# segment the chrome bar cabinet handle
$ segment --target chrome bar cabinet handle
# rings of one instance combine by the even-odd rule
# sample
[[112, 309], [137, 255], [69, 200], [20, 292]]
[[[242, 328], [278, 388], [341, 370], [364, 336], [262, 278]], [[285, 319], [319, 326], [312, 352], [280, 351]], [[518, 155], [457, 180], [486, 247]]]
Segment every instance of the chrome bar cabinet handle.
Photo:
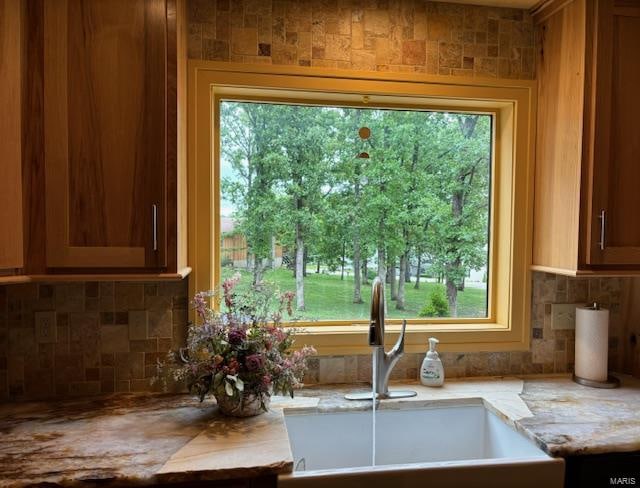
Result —
[[153, 251], [158, 251], [158, 207], [155, 203], [152, 206], [152, 229], [153, 247]]
[[605, 250], [606, 244], [605, 245], [606, 227], [606, 210], [602, 209], [601, 208], [598, 218], [600, 221], [600, 240], [598, 243], [600, 250]]

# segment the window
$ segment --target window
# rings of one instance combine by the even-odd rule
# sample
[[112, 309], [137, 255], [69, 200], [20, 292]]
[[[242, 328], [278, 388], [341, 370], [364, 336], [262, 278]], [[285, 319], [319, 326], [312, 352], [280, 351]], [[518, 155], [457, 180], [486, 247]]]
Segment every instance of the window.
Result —
[[426, 110], [394, 109], [220, 100], [220, 163], [221, 279], [240, 272], [244, 283], [267, 281], [296, 294], [294, 319], [310, 322], [361, 322], [369, 317], [370, 281], [377, 275], [386, 281], [387, 318], [424, 322], [432, 318], [488, 318], [488, 298], [491, 197], [492, 135], [492, 114]]
[[[430, 212], [430, 204], [453, 207], [441, 194], [453, 179], [437, 174], [454, 169], [458, 161], [443, 163], [440, 157], [424, 158], [432, 164], [413, 179], [398, 177], [400, 160], [407, 164], [412, 154], [411, 141], [419, 140], [419, 151], [449, 149], [437, 138], [439, 129], [443, 134], [475, 121], [474, 142], [458, 148], [478, 155], [484, 165], [474, 170], [472, 204], [477, 207], [473, 222], [463, 224], [434, 243], [444, 247], [464, 227], [475, 225], [470, 233], [459, 233], [457, 239], [468, 238], [475, 257], [465, 257], [454, 282], [458, 297], [456, 317], [450, 317], [419, 316], [425, 305], [434, 305], [427, 288], [435, 288], [447, 254], [416, 253], [414, 235], [404, 267], [413, 282], [405, 284], [405, 310], [397, 310], [387, 284], [388, 315], [410, 317], [405, 347], [408, 352], [424, 351], [428, 337], [437, 333], [443, 351], [501, 351], [528, 350], [530, 338], [530, 275], [533, 168], [532, 164], [535, 111], [535, 82], [515, 80], [486, 80], [406, 74], [371, 73], [190, 61], [188, 127], [188, 259], [193, 271], [189, 278], [191, 292], [215, 287], [223, 275], [243, 267], [259, 253], [264, 279], [273, 273], [282, 273], [281, 289], [294, 286], [293, 269], [287, 269], [287, 261], [295, 261], [295, 208], [291, 207], [293, 165], [283, 164], [294, 156], [282, 134], [305, 130], [301, 137], [310, 138], [309, 147], [323, 164], [323, 171], [308, 175], [319, 180], [303, 188], [314, 188], [313, 201], [301, 202], [303, 206], [313, 204], [313, 211], [300, 212], [309, 217], [303, 237], [302, 260], [306, 249], [305, 305], [300, 322], [306, 336], [299, 342], [313, 344], [321, 354], [367, 354], [368, 286], [361, 283], [362, 308], [354, 307], [353, 236], [354, 223], [378, 214], [391, 203], [383, 201], [379, 208], [358, 209], [357, 220], [347, 212], [328, 211], [347, 206], [354, 193], [348, 186], [358, 162], [362, 163], [361, 191], [370, 199], [362, 204], [375, 206], [375, 184], [396, 185], [429, 178], [431, 202], [420, 206], [427, 214], [426, 218], [409, 213], [397, 222], [386, 218], [385, 259], [393, 254], [398, 283], [403, 235], [397, 236], [396, 230], [426, 222], [431, 213], [444, 217], [446, 209]], [[238, 112], [227, 120], [237, 124], [244, 106], [257, 110], [291, 112], [304, 110], [309, 118], [334, 118], [335, 124], [280, 125], [267, 140], [276, 174], [269, 177], [267, 206], [250, 206], [249, 186], [235, 173], [243, 169], [242, 154], [224, 141], [233, 124], [225, 124], [225, 113]], [[442, 125], [433, 129], [432, 139], [415, 137], [410, 130], [393, 145], [394, 159], [384, 149], [386, 120], [420, 118]], [[377, 273], [377, 249], [364, 248], [376, 243], [363, 234], [380, 235], [373, 218], [362, 229], [361, 271], [367, 257], [367, 271]], [[258, 218], [246, 220], [248, 209], [269, 209], [261, 218], [269, 232], [250, 235]], [[481, 292], [472, 313], [463, 304], [472, 280]], [[342, 292], [330, 296], [329, 284], [313, 290], [314, 280], [330, 277]], [[419, 256], [421, 261], [419, 297], [413, 296]], [[314, 135], [332, 142], [321, 150], [314, 146]], [[387, 329], [391, 335], [399, 330], [400, 319], [395, 317]], [[357, 132], [364, 127], [371, 129], [369, 138], [361, 139]], [[450, 218], [433, 231], [441, 231], [453, 222]], [[431, 126], [417, 123], [421, 134]], [[242, 272], [253, 277], [251, 265]], [[326, 301], [314, 303], [314, 293]], [[345, 275], [340, 281], [344, 253]]]

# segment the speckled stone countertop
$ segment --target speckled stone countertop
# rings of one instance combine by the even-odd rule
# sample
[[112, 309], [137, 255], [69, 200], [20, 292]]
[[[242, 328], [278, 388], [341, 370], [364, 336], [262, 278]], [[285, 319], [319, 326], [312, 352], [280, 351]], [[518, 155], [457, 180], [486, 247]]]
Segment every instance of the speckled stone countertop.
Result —
[[566, 377], [527, 379], [524, 384], [524, 390], [521, 396], [531, 411], [532, 416], [520, 419], [518, 423], [524, 431], [534, 438], [544, 450], [554, 456], [567, 456], [604, 453], [640, 451], [640, 380], [627, 376], [617, 375], [621, 380], [621, 387], [616, 389], [601, 389], [586, 387], [575, 383]]
[[[118, 485], [188, 482], [286, 473], [292, 470], [292, 457], [284, 423], [283, 410], [328, 411], [370, 408], [370, 402], [349, 402], [343, 399], [344, 392], [355, 390], [353, 385], [323, 385], [301, 390], [294, 400], [274, 397], [270, 413], [249, 419], [229, 419], [220, 416], [212, 401], [201, 403], [185, 395], [123, 395], [62, 402], [0, 404], [0, 487], [21, 486], [43, 483], [65, 486], [83, 486], [98, 481]], [[419, 393], [414, 399], [380, 401], [380, 408], [409, 408], [427, 404], [482, 400], [486, 406], [539, 444], [546, 452], [556, 456], [640, 450], [640, 380], [622, 376], [622, 387], [615, 390], [599, 390], [577, 385], [566, 376], [546, 377], [475, 379], [448, 382], [443, 388], [431, 389], [414, 384], [409, 386]]]

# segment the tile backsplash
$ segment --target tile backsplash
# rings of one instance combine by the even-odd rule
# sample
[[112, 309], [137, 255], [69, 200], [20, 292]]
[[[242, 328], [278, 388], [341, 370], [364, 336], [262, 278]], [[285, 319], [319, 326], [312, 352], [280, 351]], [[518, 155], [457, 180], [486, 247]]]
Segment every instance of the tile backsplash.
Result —
[[444, 75], [534, 79], [534, 32], [532, 18], [525, 10], [411, 0], [188, 0], [188, 17], [189, 27], [188, 54], [190, 58], [244, 63], [300, 66], [375, 71], [412, 72]]
[[143, 283], [139, 282], [92, 282], [6, 285], [0, 287], [0, 399], [43, 398], [58, 396], [78, 396], [104, 393], [146, 391], [151, 389], [150, 380], [156, 373], [157, 358], [164, 358], [170, 349], [178, 347], [185, 342], [187, 326], [188, 283], [184, 280], [180, 282]]
[[[150, 380], [156, 373], [156, 361], [186, 342], [188, 294], [187, 279], [180, 282], [141, 283], [121, 282], [5, 285], [0, 287], [0, 400], [29, 399], [88, 395], [117, 392], [140, 392], [153, 390]], [[610, 369], [621, 372], [623, 355], [623, 303], [626, 289], [631, 285], [629, 278], [571, 278], [541, 273], [533, 273], [532, 344], [529, 352], [442, 353], [447, 377], [570, 372], [573, 366], [574, 330], [552, 330], [551, 325], [551, 303], [585, 303], [595, 300], [611, 310], [609, 355]], [[371, 355], [312, 357], [306, 383], [337, 383], [371, 380]], [[392, 379], [416, 379], [423, 354], [406, 354], [393, 371]]]

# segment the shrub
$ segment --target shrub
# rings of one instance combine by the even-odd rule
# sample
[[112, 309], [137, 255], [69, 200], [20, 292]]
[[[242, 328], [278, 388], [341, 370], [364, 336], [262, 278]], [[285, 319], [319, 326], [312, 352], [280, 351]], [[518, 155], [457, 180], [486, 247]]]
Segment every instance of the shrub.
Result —
[[440, 285], [434, 285], [425, 305], [420, 312], [418, 316], [425, 317], [445, 317], [449, 316], [449, 306], [445, 291], [444, 286]]
[[223, 255], [221, 259], [221, 266], [224, 267], [233, 267], [234, 263], [232, 258], [231, 257], [227, 255]]

